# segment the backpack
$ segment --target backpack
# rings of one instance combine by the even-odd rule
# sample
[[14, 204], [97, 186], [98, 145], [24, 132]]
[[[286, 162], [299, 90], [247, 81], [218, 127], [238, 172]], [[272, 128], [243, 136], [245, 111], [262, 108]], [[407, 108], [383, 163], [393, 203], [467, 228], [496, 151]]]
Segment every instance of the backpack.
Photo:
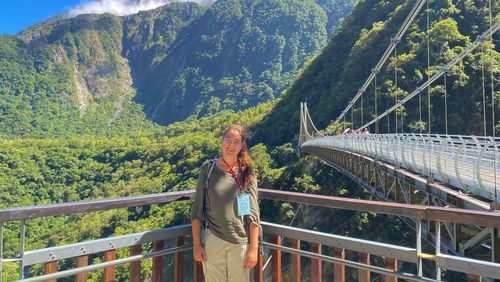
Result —
[[202, 220], [201, 218], [203, 228], [206, 228], [206, 210], [210, 208], [210, 205], [208, 195], [208, 182], [211, 174], [216, 164], [217, 160], [218, 159], [212, 159], [208, 161], [207, 169], [204, 182], [204, 196], [203, 201]]

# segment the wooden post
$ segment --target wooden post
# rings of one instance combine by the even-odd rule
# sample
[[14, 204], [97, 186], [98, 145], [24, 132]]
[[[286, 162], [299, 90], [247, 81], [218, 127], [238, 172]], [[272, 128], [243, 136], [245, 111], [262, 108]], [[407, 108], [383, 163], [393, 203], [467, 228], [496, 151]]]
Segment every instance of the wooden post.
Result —
[[203, 282], [204, 280], [203, 270], [202, 263], [198, 262], [195, 259], [194, 262], [194, 281], [197, 282]]
[[[358, 272], [358, 281], [361, 282], [370, 282], [370, 271], [363, 270], [359, 269]], [[365, 264], [370, 265], [370, 255], [366, 253], [358, 253], [359, 258], [359, 262]]]
[[[163, 257], [159, 256], [153, 258], [152, 275], [152, 281], [155, 282], [161, 282], [162, 280], [162, 273]], [[163, 241], [160, 240], [153, 243], [153, 251], [158, 251], [162, 250], [164, 246]]]
[[257, 264], [256, 265], [253, 270], [254, 276], [254, 281], [261, 282], [263, 282], [264, 281], [263, 276], [263, 262], [264, 258], [259, 249], [258, 252]]
[[[391, 270], [398, 271], [398, 263], [397, 259], [387, 258], [385, 258], [385, 268]], [[398, 278], [394, 276], [386, 275], [385, 276], [385, 282], [397, 282], [398, 280]]]
[[[130, 263], [129, 268], [129, 278], [131, 282], [140, 282], [140, 274], [141, 270], [140, 265], [140, 261], [135, 261]], [[141, 254], [142, 249], [141, 245], [135, 245], [130, 248], [131, 257], [132, 256], [133, 256]]]
[[[180, 282], [184, 281], [184, 252], [176, 252], [174, 256], [174, 281], [176, 282]], [[176, 238], [176, 246], [183, 246], [184, 244], [184, 238], [185, 237], [181, 236]]]
[[[281, 250], [272, 250], [271, 255], [272, 253], [272, 282], [281, 282]], [[273, 243], [280, 246], [281, 244], [281, 236], [277, 235], [275, 235], [273, 239]]]
[[[88, 264], [88, 256], [86, 255], [82, 256], [77, 257], [76, 262], [76, 266], [77, 268], [87, 266]], [[86, 282], [88, 277], [88, 274], [86, 273], [78, 273], [75, 278], [76, 278], [76, 282]]]
[[[337, 282], [344, 282], [345, 280], [345, 265], [341, 264], [334, 264], [334, 281]], [[345, 250], [340, 248], [334, 248], [334, 257], [337, 258], [341, 259], [345, 259]]]
[[[48, 262], [44, 264], [44, 274], [48, 274], [57, 272], [57, 261], [51, 261], [53, 262]], [[51, 279], [53, 280], [47, 280], [47, 282], [56, 282], [56, 279]]]
[[467, 278], [467, 281], [470, 282], [481, 282], [481, 276], [473, 274], [466, 274]]
[[[300, 282], [300, 277], [301, 273], [300, 266], [300, 255], [292, 254], [291, 255], [291, 281], [294, 282]], [[290, 239], [291, 243], [291, 247], [300, 250], [300, 240]]]
[[263, 241], [263, 232], [261, 227], [259, 227], [259, 231], [258, 238], [259, 242], [258, 247], [258, 254], [257, 263], [255, 267], [254, 268], [254, 281], [261, 282], [265, 281], [264, 280], [263, 275], [263, 268], [264, 264], [263, 259], [264, 261], [264, 254], [260, 252], [263, 251], [263, 246], [260, 245]]
[[[322, 280], [322, 261], [318, 259], [312, 259], [311, 264], [311, 271], [312, 281], [315, 282], [321, 282]], [[321, 254], [322, 253], [321, 248], [321, 244], [312, 243], [311, 246], [312, 252], [319, 254]]]
[[[105, 268], [104, 269], [104, 281], [107, 282], [114, 282], [115, 280], [115, 266], [110, 266]], [[116, 250], [114, 249], [112, 250], [106, 251], [104, 255], [104, 261], [112, 261], [116, 259]]]

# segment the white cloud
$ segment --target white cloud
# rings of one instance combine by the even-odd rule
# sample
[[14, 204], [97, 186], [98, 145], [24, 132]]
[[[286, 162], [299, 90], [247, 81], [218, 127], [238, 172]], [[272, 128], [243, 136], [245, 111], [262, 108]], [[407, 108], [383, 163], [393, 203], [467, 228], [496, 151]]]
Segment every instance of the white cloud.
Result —
[[[73, 17], [82, 14], [97, 13], [95, 14], [110, 13], [119, 16], [134, 14], [140, 11], [153, 9], [171, 2], [188, 2], [187, 0], [94, 0], [92, 1], [86, 1], [82, 3], [68, 12], [69, 17]], [[204, 6], [213, 4], [216, 0], [191, 0], [190, 2], [195, 2]]]

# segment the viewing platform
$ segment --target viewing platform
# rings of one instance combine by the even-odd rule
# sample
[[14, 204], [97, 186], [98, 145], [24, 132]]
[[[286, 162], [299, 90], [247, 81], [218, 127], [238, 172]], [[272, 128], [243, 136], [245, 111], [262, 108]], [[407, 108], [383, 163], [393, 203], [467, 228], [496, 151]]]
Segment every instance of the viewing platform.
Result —
[[[415, 222], [415, 243], [409, 247], [336, 235], [262, 221], [263, 233], [261, 240], [263, 252], [252, 275], [254, 281], [323, 281], [350, 281], [346, 276], [346, 267], [353, 269], [357, 281], [370, 281], [374, 277], [381, 277], [386, 281], [395, 281], [399, 278], [409, 281], [439, 281], [442, 277], [442, 269], [465, 273], [468, 281], [478, 281], [482, 278], [500, 279], [500, 212], [483, 211], [355, 199], [264, 189], [259, 189], [259, 196], [262, 201], [281, 201], [328, 208], [376, 213], [408, 218]], [[190, 200], [195, 195], [194, 190], [147, 195], [36, 206], [0, 209], [1, 233], [0, 266], [9, 263], [17, 263], [19, 267], [19, 281], [55, 281], [59, 278], [74, 277], [75, 281], [87, 281], [89, 272], [104, 269], [103, 281], [117, 281], [116, 268], [121, 265], [129, 267], [127, 281], [144, 281], [145, 277], [141, 277], [141, 261], [152, 258], [151, 280], [156, 281], [204, 281], [200, 263], [193, 264], [190, 240], [191, 228], [190, 224], [171, 226], [161, 229], [33, 250], [26, 250], [26, 221], [37, 218], [93, 212]], [[441, 248], [442, 242], [450, 239], [440, 232], [446, 224], [480, 226], [484, 232], [491, 234], [491, 259], [483, 260], [449, 254]], [[19, 249], [17, 257], [3, 257], [4, 224], [13, 221], [20, 222]], [[27, 268], [43, 264], [44, 274], [36, 277], [27, 277]], [[435, 227], [436, 237], [428, 238], [422, 227], [422, 221]], [[435, 248], [432, 252], [424, 251], [421, 240], [432, 240]], [[89, 265], [89, 256], [102, 256], [102, 261]], [[174, 261], [172, 270], [166, 270], [165, 258]], [[284, 269], [282, 261], [286, 254], [291, 267]], [[424, 265], [435, 269], [431, 278], [424, 269]], [[321, 269], [332, 268], [334, 273], [326, 273]], [[462, 238], [462, 243], [467, 244], [470, 238]], [[64, 262], [64, 267], [58, 267]]]

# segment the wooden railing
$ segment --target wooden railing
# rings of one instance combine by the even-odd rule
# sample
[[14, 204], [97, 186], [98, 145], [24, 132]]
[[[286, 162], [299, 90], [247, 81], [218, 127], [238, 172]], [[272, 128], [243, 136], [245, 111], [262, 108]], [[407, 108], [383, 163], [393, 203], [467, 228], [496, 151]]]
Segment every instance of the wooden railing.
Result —
[[[334, 263], [334, 281], [345, 281], [345, 266], [359, 269], [359, 281], [370, 281], [370, 273], [378, 273], [385, 276], [386, 281], [396, 281], [397, 277], [415, 281], [437, 281], [422, 275], [422, 260], [427, 259], [436, 262], [438, 275], [443, 268], [467, 273], [470, 280], [478, 279], [479, 275], [500, 279], [500, 264], [441, 254], [440, 249], [440, 237], [436, 238], [436, 251], [432, 255], [422, 252], [421, 221], [434, 221], [439, 231], [443, 222], [477, 225], [491, 228], [491, 232], [497, 234], [500, 223], [500, 213], [372, 201], [265, 189], [259, 189], [259, 198], [264, 199], [299, 203], [330, 208], [361, 211], [395, 215], [413, 218], [416, 223], [416, 248], [410, 248], [335, 235], [263, 222], [264, 233], [272, 236], [272, 242], [261, 242], [265, 248], [271, 250], [272, 281], [281, 281], [281, 257], [283, 252], [291, 253], [291, 277], [293, 281], [300, 281], [301, 273], [300, 256], [311, 258], [311, 277], [313, 281], [321, 281], [322, 262]], [[190, 236], [190, 225], [188, 224], [151, 231], [37, 250], [24, 251], [25, 221], [31, 219], [57, 215], [64, 215], [163, 203], [194, 198], [194, 191], [177, 192], [99, 200], [75, 202], [41, 206], [0, 209], [0, 228], [8, 221], [21, 221], [20, 256], [4, 259], [0, 248], [0, 266], [6, 262], [19, 262], [21, 271], [20, 278], [26, 281], [50, 281], [62, 277], [76, 276], [76, 281], [86, 281], [88, 272], [104, 268], [104, 281], [115, 281], [115, 266], [121, 264], [129, 264], [130, 281], [140, 281], [140, 260], [153, 258], [152, 280], [162, 281], [162, 256], [173, 253], [175, 262], [174, 281], [184, 281], [184, 252], [192, 249], [191, 245], [186, 245], [185, 236]], [[25, 279], [24, 270], [25, 266], [44, 263], [45, 275]], [[402, 273], [398, 270], [398, 260], [417, 264], [417, 274]], [[58, 272], [57, 261], [68, 258], [76, 258], [75, 268]], [[263, 264], [265, 257], [259, 256], [258, 264], [254, 273], [254, 281], [263, 281]], [[99, 252], [104, 253], [104, 262], [96, 264], [88, 265], [88, 255]], [[370, 265], [371, 256], [385, 257], [385, 268]], [[122, 248], [130, 248], [130, 257], [116, 259], [116, 250]], [[194, 281], [202, 281], [201, 266], [195, 263], [193, 277]], [[141, 254], [142, 244], [153, 242], [153, 250], [146, 254]], [[357, 252], [359, 258], [357, 262], [346, 259], [346, 251]], [[168, 239], [174, 239], [177, 246], [165, 249], [163, 242]], [[301, 242], [311, 243], [311, 250], [301, 250]], [[321, 254], [322, 246], [331, 246], [330, 254]], [[282, 246], [284, 236], [290, 242], [289, 246]], [[0, 232], [0, 246], [3, 245], [3, 232]]]

